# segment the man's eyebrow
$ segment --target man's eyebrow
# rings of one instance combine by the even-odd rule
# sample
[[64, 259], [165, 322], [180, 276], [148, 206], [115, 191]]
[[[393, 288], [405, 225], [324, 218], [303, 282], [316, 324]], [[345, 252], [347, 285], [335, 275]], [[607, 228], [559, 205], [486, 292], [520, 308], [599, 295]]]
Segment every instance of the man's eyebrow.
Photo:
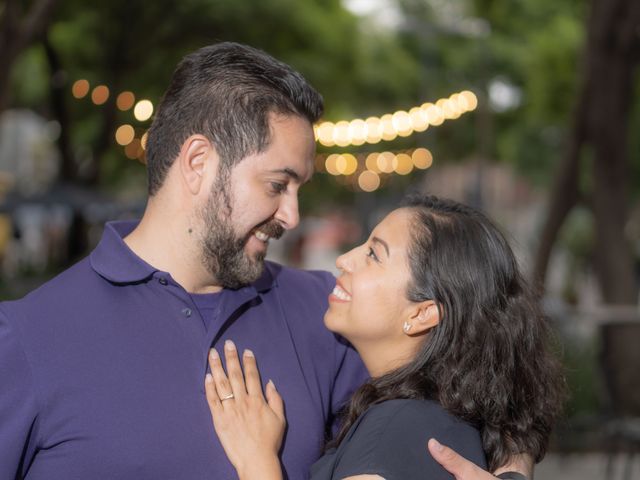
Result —
[[301, 185], [308, 183], [314, 178], [311, 175], [309, 178], [303, 179], [299, 173], [293, 169], [289, 167], [284, 167], [286, 168], [272, 170], [269, 172], [274, 173], [284, 174], [286, 175]]
[[301, 176], [294, 170], [288, 167], [284, 167], [286, 168], [271, 170], [272, 173], [279, 173], [284, 174], [288, 176], [294, 180], [298, 182], [301, 182]]
[[387, 256], [389, 257], [389, 247], [387, 243], [383, 240], [377, 237], [372, 237], [372, 242], [377, 243], [383, 246], [386, 251]]

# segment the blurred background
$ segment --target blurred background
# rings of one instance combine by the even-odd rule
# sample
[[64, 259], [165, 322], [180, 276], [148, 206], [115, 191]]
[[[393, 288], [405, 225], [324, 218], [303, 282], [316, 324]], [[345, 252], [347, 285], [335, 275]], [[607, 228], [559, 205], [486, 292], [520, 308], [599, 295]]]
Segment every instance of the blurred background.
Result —
[[141, 216], [146, 201], [145, 133], [175, 65], [183, 55], [207, 44], [230, 39], [261, 48], [298, 69], [325, 96], [326, 114], [315, 127], [318, 147], [314, 180], [302, 190], [302, 225], [271, 247], [271, 258], [292, 266], [333, 270], [336, 256], [362, 240], [373, 225], [409, 191], [429, 192], [467, 202], [489, 213], [509, 235], [526, 275], [542, 289], [545, 307], [558, 334], [572, 394], [549, 455], [536, 469], [536, 479], [640, 478], [640, 387], [640, 318], [638, 300], [640, 277], [640, 100], [640, 2], [634, 0], [158, 0], [154, 1], [2, 0], [0, 12], [0, 300], [18, 298], [87, 254], [99, 240], [105, 220]]

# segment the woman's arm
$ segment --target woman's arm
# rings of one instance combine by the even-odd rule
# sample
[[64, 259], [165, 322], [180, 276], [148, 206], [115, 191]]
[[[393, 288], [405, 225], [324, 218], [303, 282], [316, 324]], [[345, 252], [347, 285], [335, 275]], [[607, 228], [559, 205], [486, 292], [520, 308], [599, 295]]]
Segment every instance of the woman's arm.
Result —
[[229, 339], [225, 344], [224, 351], [228, 375], [224, 371], [219, 355], [215, 349], [210, 350], [209, 361], [212, 373], [207, 375], [205, 381], [205, 390], [212, 417], [215, 430], [228, 458], [236, 470], [240, 480], [282, 480], [282, 471], [278, 456], [286, 423], [282, 399], [270, 380], [266, 387], [266, 402], [263, 393], [255, 358], [251, 350], [245, 350], [243, 354], [244, 376], [235, 345]]

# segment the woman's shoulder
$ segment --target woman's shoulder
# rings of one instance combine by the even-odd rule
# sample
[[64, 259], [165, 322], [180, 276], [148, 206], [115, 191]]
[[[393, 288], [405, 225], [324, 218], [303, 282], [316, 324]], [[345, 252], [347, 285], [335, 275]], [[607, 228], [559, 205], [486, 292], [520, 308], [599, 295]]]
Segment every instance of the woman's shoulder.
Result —
[[450, 414], [436, 402], [427, 400], [401, 399], [393, 399], [371, 406], [360, 418], [348, 436], [341, 444], [337, 471], [346, 476], [364, 473], [376, 473], [389, 480], [397, 478], [450, 478], [446, 472], [436, 463], [428, 453], [426, 446], [429, 439], [433, 437], [461, 452], [468, 458], [481, 465], [485, 463], [479, 432], [473, 427]]
[[431, 400], [413, 399], [393, 399], [371, 406], [363, 415], [357, 430], [363, 432], [371, 427], [384, 430], [387, 434], [393, 431], [405, 434], [412, 430], [417, 430], [423, 433], [430, 432], [436, 434], [451, 430], [462, 433], [466, 432], [472, 436], [477, 435], [477, 430], [465, 422], [457, 418], [448, 412], [437, 402]]
[[372, 405], [367, 411], [366, 414], [381, 415], [386, 415], [414, 413], [425, 414], [442, 413], [448, 415], [447, 413], [438, 402], [432, 400], [420, 399], [393, 399]]

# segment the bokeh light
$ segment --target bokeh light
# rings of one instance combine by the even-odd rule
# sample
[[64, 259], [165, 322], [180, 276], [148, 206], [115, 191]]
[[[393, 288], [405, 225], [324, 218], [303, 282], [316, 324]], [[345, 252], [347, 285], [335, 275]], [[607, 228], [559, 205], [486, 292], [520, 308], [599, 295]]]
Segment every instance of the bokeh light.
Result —
[[381, 116], [382, 134], [382, 139], [386, 141], [390, 141], [395, 139], [398, 135], [396, 130], [393, 124], [393, 117], [391, 114], [387, 114], [382, 117]]
[[125, 91], [120, 93], [117, 97], [116, 102], [117, 108], [122, 111], [126, 111], [132, 108], [135, 102], [135, 95], [129, 91]]
[[368, 154], [365, 160], [365, 165], [367, 169], [375, 172], [380, 174], [380, 170], [378, 168], [377, 161], [379, 154], [378, 152], [374, 152], [369, 154]]
[[391, 173], [393, 170], [393, 164], [394, 154], [390, 152], [383, 152], [378, 155], [377, 162], [377, 166], [379, 171], [385, 173]]
[[348, 153], [346, 153], [341, 156], [344, 158], [345, 164], [344, 168], [342, 172], [343, 175], [352, 175], [357, 170], [358, 166], [358, 162], [355, 156]]
[[395, 156], [394, 165], [394, 169], [397, 174], [401, 175], [405, 175], [409, 174], [413, 170], [414, 164], [412, 159], [407, 153], [401, 153]]
[[85, 97], [89, 93], [90, 87], [89, 82], [85, 79], [81, 79], [74, 82], [72, 86], [72, 94], [75, 98], [80, 99]]
[[371, 144], [377, 143], [381, 141], [383, 132], [382, 129], [382, 124], [379, 118], [375, 117], [368, 117], [365, 121], [367, 128], [367, 142]]
[[411, 135], [413, 132], [411, 117], [406, 111], [396, 111], [392, 116], [392, 124], [396, 132], [401, 136], [405, 137]]
[[129, 144], [125, 146], [124, 150], [126, 157], [133, 160], [139, 158], [144, 152], [141, 146], [140, 139], [134, 138]]
[[91, 94], [91, 98], [94, 104], [99, 105], [105, 104], [109, 97], [110, 93], [108, 87], [104, 85], [99, 85], [94, 88]]
[[352, 142], [349, 135], [349, 122], [345, 121], [340, 121], [335, 124], [333, 130], [333, 134], [332, 139], [335, 144], [342, 147], [347, 146]]
[[369, 170], [365, 170], [359, 175], [358, 180], [358, 184], [359, 188], [366, 192], [370, 192], [374, 191], [379, 188], [380, 184], [380, 178], [378, 174], [374, 172]]
[[461, 92], [460, 91], [460, 96], [464, 98], [462, 101], [466, 102], [466, 111], [472, 111], [476, 109], [478, 104], [478, 101], [476, 96], [473, 92], [466, 90]]
[[350, 122], [349, 127], [349, 135], [351, 140], [351, 144], [358, 146], [364, 144], [367, 138], [367, 125], [364, 120], [360, 119], [355, 119]]
[[340, 172], [337, 167], [337, 161], [340, 156], [341, 155], [335, 154], [331, 154], [326, 158], [325, 165], [325, 170], [330, 174], [336, 176], [336, 175], [340, 175]]
[[411, 158], [413, 162], [414, 166], [419, 169], [428, 169], [432, 165], [433, 161], [433, 157], [431, 153], [428, 149], [424, 148], [418, 148], [413, 151]]
[[323, 145], [329, 147], [335, 145], [333, 138], [333, 130], [334, 124], [331, 122], [323, 122], [316, 129], [318, 141]]
[[426, 112], [430, 125], [437, 126], [441, 125], [444, 121], [444, 115], [440, 107], [432, 104], [426, 108]]
[[128, 124], [119, 126], [115, 133], [116, 142], [120, 145], [123, 146], [129, 145], [133, 140], [135, 136], [135, 131], [133, 127]]
[[152, 117], [153, 111], [153, 105], [151, 101], [145, 99], [137, 102], [134, 108], [134, 117], [139, 121], [145, 121]]
[[410, 110], [409, 114], [411, 118], [411, 125], [413, 130], [418, 132], [422, 132], [426, 130], [429, 125], [428, 118], [426, 114], [425, 110], [420, 107], [414, 107]]

